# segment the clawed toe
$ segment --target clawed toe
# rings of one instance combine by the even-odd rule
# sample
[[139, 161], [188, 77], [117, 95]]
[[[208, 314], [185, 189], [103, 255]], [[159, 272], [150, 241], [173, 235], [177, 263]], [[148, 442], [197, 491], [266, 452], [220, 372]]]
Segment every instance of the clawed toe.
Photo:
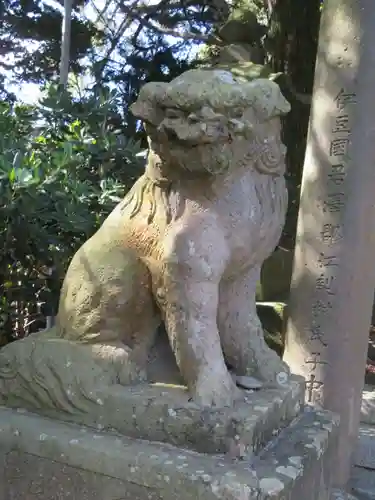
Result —
[[194, 401], [201, 406], [206, 407], [217, 407], [215, 408], [231, 407], [236, 399], [238, 399], [241, 395], [241, 391], [237, 388], [228, 372], [225, 376], [220, 377], [214, 376], [216, 377], [205, 378], [203, 382], [196, 385], [193, 396]]

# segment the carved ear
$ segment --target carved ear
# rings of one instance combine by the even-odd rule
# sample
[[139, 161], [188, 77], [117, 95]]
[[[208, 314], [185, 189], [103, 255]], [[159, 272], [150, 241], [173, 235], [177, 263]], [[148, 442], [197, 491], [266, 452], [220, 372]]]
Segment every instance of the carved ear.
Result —
[[130, 110], [134, 116], [157, 127], [162, 120], [164, 114], [158, 103], [162, 102], [162, 98], [165, 93], [166, 85], [165, 83], [155, 82], [151, 82], [143, 86], [136, 101], [130, 106]]
[[280, 176], [285, 174], [285, 157], [286, 147], [282, 144], [281, 140], [277, 140], [273, 139], [265, 143], [259, 144], [258, 155], [256, 152], [253, 159], [255, 169], [259, 172], [266, 175]]
[[137, 101], [130, 106], [130, 110], [135, 117], [140, 119], [144, 122], [149, 123], [154, 126], [157, 127], [163, 119], [163, 114], [162, 110], [151, 101], [149, 100], [142, 100], [138, 99]]
[[280, 117], [289, 113], [291, 108], [290, 103], [286, 100], [277, 84], [269, 79], [260, 78], [248, 84], [248, 85], [253, 87], [253, 101], [252, 105], [260, 121], [264, 122], [276, 117]]

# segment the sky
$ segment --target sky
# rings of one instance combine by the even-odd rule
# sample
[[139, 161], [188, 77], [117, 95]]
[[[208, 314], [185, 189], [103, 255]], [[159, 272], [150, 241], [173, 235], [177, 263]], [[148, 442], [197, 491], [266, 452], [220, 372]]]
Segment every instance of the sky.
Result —
[[[31, 83], [24, 83], [22, 84], [9, 86], [9, 90], [13, 91], [19, 100], [29, 104], [35, 104], [42, 94], [42, 90], [40, 85]], [[97, 10], [102, 11], [106, 4], [106, 0], [90, 0], [84, 8], [82, 13], [83, 17], [96, 21], [98, 18]], [[61, 12], [62, 16], [64, 10], [61, 4], [55, 0], [43, 0], [44, 4], [52, 6]], [[113, 27], [118, 27], [125, 17], [121, 12], [112, 18], [114, 25]], [[28, 50], [33, 51], [38, 50], [38, 46], [37, 42], [30, 42], [26, 47]], [[159, 2], [161, 0], [143, 0], [144, 5], [145, 4], [151, 5]], [[12, 62], [12, 56], [9, 56], [7, 61]], [[133, 24], [132, 31], [136, 28]], [[114, 1], [111, 5], [116, 5]]]
[[[31, 104], [35, 103], [41, 95], [40, 85], [32, 83], [23, 83], [19, 85], [9, 85], [8, 88], [10, 91], [14, 92], [18, 99], [26, 103]], [[44, 0], [44, 4], [52, 6], [63, 12], [61, 5], [53, 0]], [[36, 50], [37, 48], [35, 42], [26, 42], [26, 49], [29, 51]], [[7, 61], [12, 62], [13, 57], [10, 54], [7, 58]]]
[[[9, 90], [15, 93], [18, 99], [29, 104], [35, 104], [42, 94], [42, 90], [40, 84], [28, 83], [23, 83], [19, 85], [10, 85]], [[104, 0], [92, 0], [85, 7], [83, 11], [84, 16], [93, 20], [97, 18], [97, 14], [93, 6], [93, 3], [99, 11], [104, 8], [106, 1]], [[54, 0], [43, 0], [44, 4], [52, 6], [58, 10], [59, 10], [63, 16], [63, 8], [60, 3], [59, 3]], [[26, 45], [26, 48], [31, 51], [33, 50], [37, 50], [37, 45], [34, 41]], [[156, 0], [148, 0], [148, 4], [156, 3]], [[12, 58], [10, 55], [7, 59], [11, 62]]]

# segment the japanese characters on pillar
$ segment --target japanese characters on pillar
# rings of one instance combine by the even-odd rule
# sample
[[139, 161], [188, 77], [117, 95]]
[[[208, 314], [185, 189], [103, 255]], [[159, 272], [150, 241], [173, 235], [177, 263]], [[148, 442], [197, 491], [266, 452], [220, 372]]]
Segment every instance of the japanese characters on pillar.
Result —
[[337, 292], [337, 287], [335, 270], [339, 264], [340, 258], [340, 243], [343, 237], [343, 229], [341, 214], [345, 208], [346, 194], [344, 188], [348, 165], [348, 150], [351, 134], [351, 119], [352, 114], [350, 107], [356, 104], [356, 95], [341, 88], [334, 100], [336, 113], [332, 117], [331, 140], [329, 146], [330, 167], [326, 179], [327, 190], [324, 198], [318, 201], [320, 210], [324, 216], [324, 222], [320, 235], [320, 245], [321, 251], [318, 257], [318, 274], [316, 278], [314, 300], [311, 308], [310, 355], [305, 360], [309, 374], [306, 379], [307, 400], [311, 403], [320, 403], [320, 391], [324, 382], [320, 369], [328, 363], [326, 353], [328, 345], [324, 333], [325, 318], [332, 308], [332, 304]]

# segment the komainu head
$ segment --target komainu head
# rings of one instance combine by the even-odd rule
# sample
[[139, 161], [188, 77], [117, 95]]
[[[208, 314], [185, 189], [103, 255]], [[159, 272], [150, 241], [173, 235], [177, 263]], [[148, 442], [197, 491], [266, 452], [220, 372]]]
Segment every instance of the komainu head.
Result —
[[235, 75], [230, 70], [208, 69], [189, 70], [169, 83], [148, 83], [141, 90], [138, 98], [131, 108], [134, 115], [142, 120], [149, 138], [150, 148], [160, 159], [170, 172], [178, 176], [178, 172], [189, 171], [193, 174], [220, 174], [245, 165], [261, 173], [271, 175], [283, 175], [285, 167], [284, 159], [285, 149], [280, 138], [280, 117], [290, 111], [290, 105], [283, 96], [277, 84], [271, 80], [260, 78], [250, 81]]

